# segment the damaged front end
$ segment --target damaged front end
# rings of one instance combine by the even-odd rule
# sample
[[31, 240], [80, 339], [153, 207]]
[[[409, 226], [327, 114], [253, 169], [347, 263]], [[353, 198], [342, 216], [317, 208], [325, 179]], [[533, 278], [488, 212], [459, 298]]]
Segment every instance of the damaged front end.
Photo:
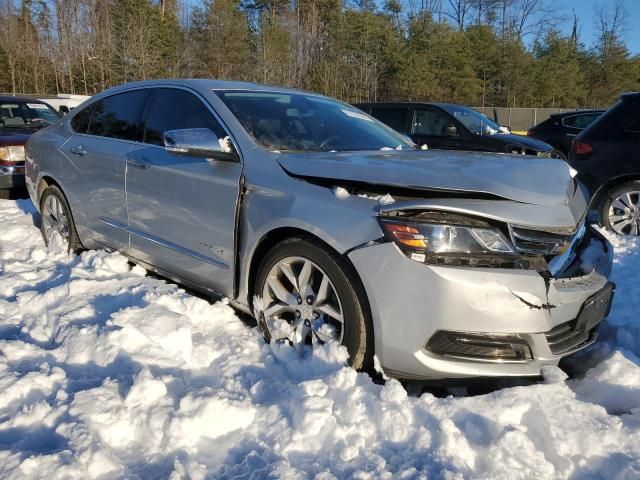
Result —
[[[407, 332], [390, 331], [386, 325], [383, 343], [405, 342], [416, 346], [412, 359], [398, 357], [398, 350], [381, 345], [383, 361], [390, 375], [405, 378], [451, 377], [491, 375], [539, 375], [542, 364], [556, 364], [561, 357], [585, 347], [595, 340], [600, 321], [607, 315], [614, 286], [608, 282], [612, 260], [612, 247], [600, 233], [580, 220], [575, 227], [533, 228], [468, 213], [418, 208], [415, 200], [379, 206], [377, 218], [384, 236], [379, 245], [378, 261], [384, 266], [374, 274], [387, 276], [377, 298], [383, 297], [392, 284], [407, 286], [414, 309], [406, 311], [413, 319], [406, 323]], [[389, 244], [409, 263], [396, 270], [385, 258]], [[350, 256], [359, 269], [366, 253], [355, 252]], [[422, 374], [412, 360], [421, 363]], [[404, 308], [396, 303], [398, 312]]]
[[612, 248], [608, 241], [595, 229], [586, 225], [583, 218], [574, 229], [564, 228], [534, 229], [500, 221], [454, 212], [407, 208], [401, 203], [381, 207], [378, 216], [385, 240], [395, 243], [406, 256], [414, 261], [431, 265], [494, 268], [507, 268], [536, 271], [547, 281], [551, 279], [563, 279], [587, 275], [596, 270], [606, 276], [610, 275]]

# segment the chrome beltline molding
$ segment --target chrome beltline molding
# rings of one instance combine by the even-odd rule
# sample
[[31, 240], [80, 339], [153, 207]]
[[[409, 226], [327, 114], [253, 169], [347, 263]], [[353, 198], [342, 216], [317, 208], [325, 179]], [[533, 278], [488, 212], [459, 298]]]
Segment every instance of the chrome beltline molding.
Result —
[[208, 263], [223, 269], [229, 269], [228, 265], [220, 261], [191, 250], [187, 249], [175, 244], [130, 227], [110, 219], [102, 217], [98, 219], [103, 224], [125, 231], [130, 234], [146, 240], [153, 243], [173, 250], [179, 253]]

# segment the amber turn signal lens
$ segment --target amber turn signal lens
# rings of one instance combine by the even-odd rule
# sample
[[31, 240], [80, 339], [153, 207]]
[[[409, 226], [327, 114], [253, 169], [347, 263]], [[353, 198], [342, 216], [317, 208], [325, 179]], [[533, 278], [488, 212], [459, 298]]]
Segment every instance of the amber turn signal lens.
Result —
[[426, 248], [427, 244], [423, 235], [415, 228], [403, 225], [389, 223], [385, 223], [384, 226], [388, 234], [392, 236], [400, 243], [406, 246], [414, 248]]

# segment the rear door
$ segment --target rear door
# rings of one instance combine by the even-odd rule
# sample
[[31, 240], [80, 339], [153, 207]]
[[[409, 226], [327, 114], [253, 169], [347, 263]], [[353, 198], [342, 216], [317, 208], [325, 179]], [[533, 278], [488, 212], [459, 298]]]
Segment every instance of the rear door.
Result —
[[242, 168], [242, 163], [174, 155], [163, 147], [163, 133], [169, 130], [197, 128], [209, 128], [221, 139], [228, 135], [211, 108], [199, 95], [186, 88], [155, 88], [146, 107], [144, 140], [129, 152], [126, 179], [131, 255], [180, 277], [229, 296], [233, 294], [235, 222]]
[[411, 109], [407, 106], [376, 105], [372, 105], [370, 114], [375, 118], [403, 135], [410, 136], [410, 119]]
[[97, 101], [76, 114], [71, 120], [71, 129], [75, 132], [61, 148], [68, 161], [63, 163], [63, 176], [67, 195], [82, 238], [87, 237], [105, 246], [120, 250], [126, 251], [128, 244], [127, 224], [128, 220], [125, 196], [125, 173], [127, 156], [133, 144], [142, 139], [141, 117], [147, 94], [147, 90], [132, 90], [107, 97]]

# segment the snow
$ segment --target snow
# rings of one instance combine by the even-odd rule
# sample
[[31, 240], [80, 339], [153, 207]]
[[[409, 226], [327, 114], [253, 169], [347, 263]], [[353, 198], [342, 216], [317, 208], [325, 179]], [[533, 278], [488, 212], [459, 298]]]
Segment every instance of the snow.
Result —
[[336, 197], [340, 199], [345, 199], [350, 197], [350, 192], [349, 194], [348, 190], [343, 187], [335, 187], [333, 190]]
[[477, 478], [638, 478], [640, 474], [640, 297], [636, 280], [640, 261], [640, 249], [637, 241], [617, 239], [614, 278], [617, 283], [616, 301], [598, 343], [569, 362], [572, 378], [556, 367], [544, 369], [544, 381], [499, 389], [485, 395], [463, 396], [464, 389], [452, 390], [457, 396], [440, 396], [389, 380], [381, 384], [345, 365], [346, 351], [335, 343], [303, 352], [284, 345], [265, 345], [256, 328], [240, 319], [226, 301], [211, 303], [130, 265], [121, 254], [96, 251], [70, 256], [60, 247], [45, 248], [35, 223], [36, 213], [28, 200], [0, 202], [0, 478], [92, 479], [141, 478], [201, 479], [206, 478], [366, 479]]
[[222, 152], [228, 153], [232, 152], [231, 141], [229, 136], [226, 136], [226, 137], [218, 139], [218, 141], [220, 148]]
[[[387, 205], [395, 203], [395, 199], [389, 194], [379, 195], [374, 195], [359, 193], [356, 197], [364, 198], [376, 201], [382, 205]], [[348, 190], [343, 187], [334, 187], [333, 191], [336, 197], [340, 199], [348, 199], [351, 195]]]

